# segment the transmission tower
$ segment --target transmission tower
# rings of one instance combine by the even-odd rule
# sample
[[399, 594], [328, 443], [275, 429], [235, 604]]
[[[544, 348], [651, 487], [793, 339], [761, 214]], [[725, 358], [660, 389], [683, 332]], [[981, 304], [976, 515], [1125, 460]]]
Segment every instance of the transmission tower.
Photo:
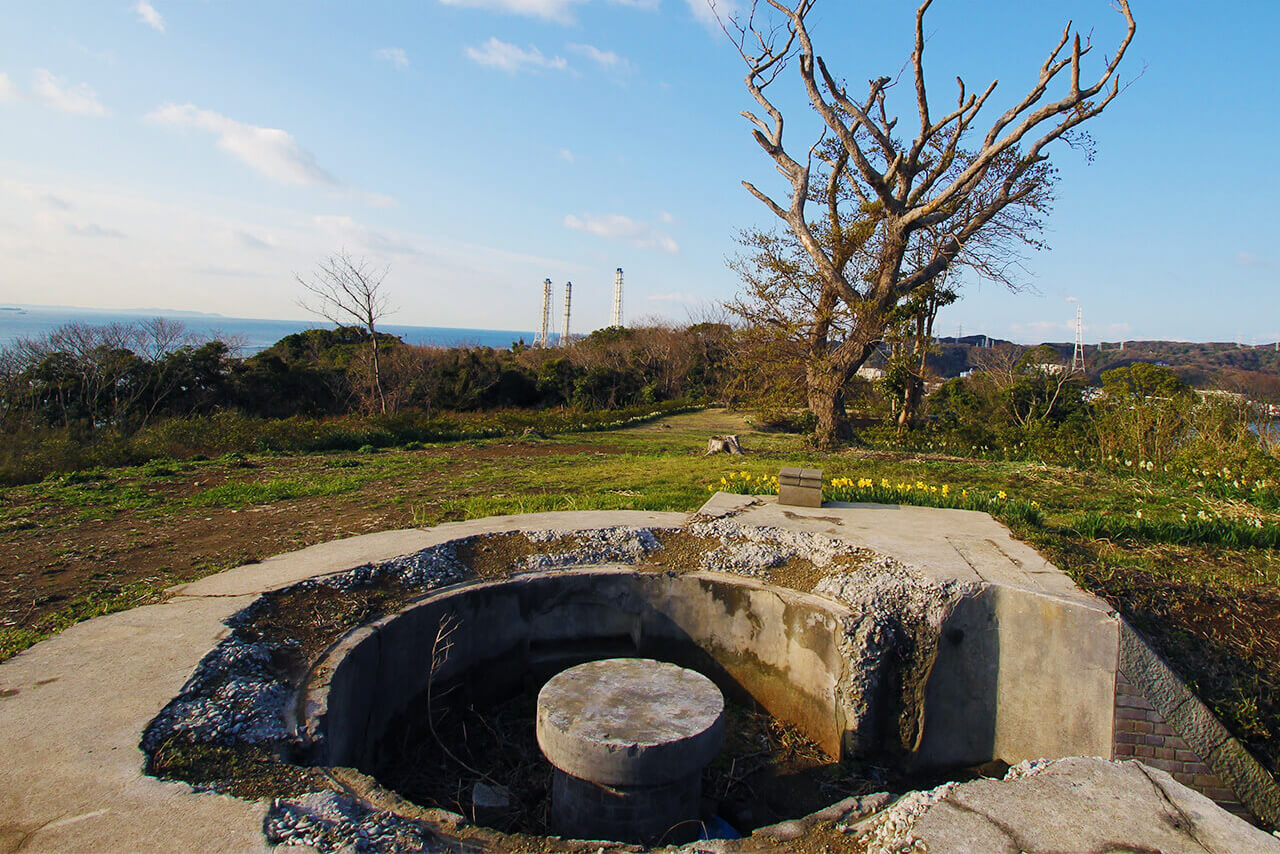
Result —
[[541, 318], [540, 332], [535, 342], [535, 346], [549, 347], [550, 319], [550, 314], [552, 306], [552, 282], [548, 277], [544, 282]]
[[1083, 340], [1082, 307], [1077, 303], [1077, 313], [1075, 331], [1075, 342], [1072, 360], [1071, 369], [1071, 373], [1085, 373], [1085, 365]]
[[622, 317], [622, 307], [623, 271], [620, 267], [616, 269], [612, 313], [610, 326], [619, 327], [623, 326]]
[[561, 338], [560, 343], [562, 347], [569, 343], [570, 333], [571, 304], [572, 294], [572, 282], [566, 282], [564, 302], [564, 312]]

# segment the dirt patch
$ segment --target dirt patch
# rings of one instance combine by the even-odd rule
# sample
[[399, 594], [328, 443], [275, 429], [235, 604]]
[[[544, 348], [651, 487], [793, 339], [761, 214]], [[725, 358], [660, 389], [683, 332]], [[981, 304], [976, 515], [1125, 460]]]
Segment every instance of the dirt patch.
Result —
[[536, 543], [520, 532], [509, 532], [480, 537], [474, 537], [459, 543], [456, 549], [458, 560], [481, 578], [505, 578], [528, 557], [535, 554], [546, 554], [563, 550], [567, 541], [576, 545], [575, 538], [560, 539], [547, 543]]

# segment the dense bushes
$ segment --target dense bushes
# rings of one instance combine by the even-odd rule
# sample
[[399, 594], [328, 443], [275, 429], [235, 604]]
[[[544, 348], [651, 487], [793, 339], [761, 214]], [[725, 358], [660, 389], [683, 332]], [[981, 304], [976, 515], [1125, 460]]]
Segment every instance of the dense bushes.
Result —
[[414, 347], [388, 335], [379, 335], [381, 381], [389, 414], [373, 418], [383, 402], [369, 397], [370, 353], [366, 334], [354, 328], [314, 329], [291, 335], [258, 354], [241, 359], [222, 341], [191, 341], [176, 324], [159, 320], [144, 324], [95, 327], [73, 324], [0, 352], [0, 425], [9, 437], [0, 452], [0, 480], [13, 483], [95, 465], [134, 463], [155, 457], [216, 456], [228, 451], [340, 449], [508, 433], [528, 426], [553, 430], [576, 429], [670, 407], [661, 404], [714, 397], [722, 386], [730, 329], [714, 323], [683, 329], [659, 326], [605, 329], [562, 348]]

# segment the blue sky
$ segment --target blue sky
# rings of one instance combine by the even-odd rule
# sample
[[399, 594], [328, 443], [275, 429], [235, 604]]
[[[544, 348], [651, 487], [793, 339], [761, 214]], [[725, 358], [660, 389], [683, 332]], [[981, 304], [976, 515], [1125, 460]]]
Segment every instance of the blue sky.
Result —
[[[625, 268], [628, 322], [657, 314], [680, 322], [737, 289], [725, 262], [742, 227], [773, 224], [770, 214], [739, 185], [744, 178], [781, 194], [785, 188], [738, 113], [752, 105], [742, 85], [743, 64], [700, 0], [256, 0], [47, 0], [7, 4], [0, 34], [0, 303], [195, 310], [250, 317], [299, 318], [297, 273], [339, 248], [387, 263], [396, 324], [531, 329], [537, 324], [543, 278], [574, 282], [574, 330], [585, 331], [608, 321], [614, 267]], [[1090, 128], [1098, 149], [1093, 164], [1065, 146], [1051, 152], [1062, 177], [1046, 237], [1052, 249], [1029, 256], [1022, 294], [966, 279], [963, 299], [941, 317], [939, 334], [983, 332], [1022, 341], [1069, 340], [1078, 298], [1089, 341], [1146, 338], [1270, 341], [1280, 338], [1280, 243], [1274, 206], [1280, 175], [1271, 153], [1280, 135], [1280, 100], [1271, 39], [1280, 26], [1280, 4], [1258, 0], [1207, 7], [1182, 0], [1132, 0], [1139, 31], [1122, 75], [1131, 87]], [[1107, 52], [1116, 44], [1122, 22], [1106, 0], [937, 0], [927, 19], [929, 84], [939, 104], [952, 101], [957, 73], [974, 89], [999, 78], [992, 104], [1000, 110], [1020, 94], [1071, 17]], [[909, 53], [915, 3], [820, 0], [813, 14], [814, 40], [834, 71], [853, 82], [898, 72]], [[793, 72], [778, 83], [792, 145], [807, 147], [813, 126]], [[907, 128], [911, 104], [899, 101]]]

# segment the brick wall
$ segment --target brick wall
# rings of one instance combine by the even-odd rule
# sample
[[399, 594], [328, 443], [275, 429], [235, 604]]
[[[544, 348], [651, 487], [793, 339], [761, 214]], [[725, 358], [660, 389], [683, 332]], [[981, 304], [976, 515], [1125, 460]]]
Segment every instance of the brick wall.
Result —
[[1205, 764], [1202, 758], [1175, 732], [1139, 689], [1130, 684], [1121, 673], [1117, 673], [1113, 758], [1117, 760], [1137, 759], [1148, 765], [1168, 772], [1178, 781], [1216, 801], [1222, 807], [1240, 816], [1249, 817], [1249, 813], [1226, 783]]

